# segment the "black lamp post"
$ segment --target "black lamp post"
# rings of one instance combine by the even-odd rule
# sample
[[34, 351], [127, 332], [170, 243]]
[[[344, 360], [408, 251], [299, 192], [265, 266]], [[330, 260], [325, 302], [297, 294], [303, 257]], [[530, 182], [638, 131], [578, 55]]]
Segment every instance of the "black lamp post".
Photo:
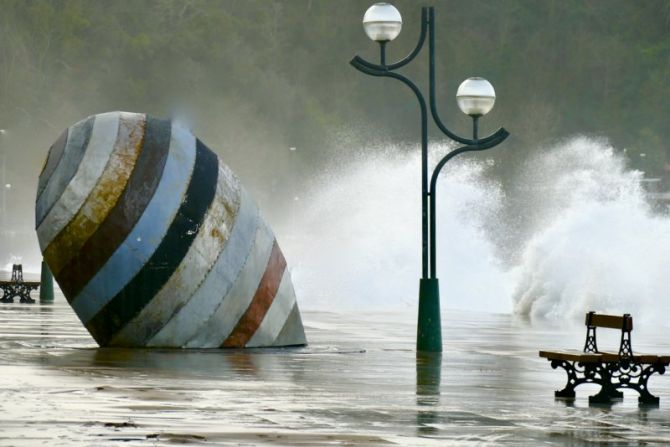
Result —
[[[422, 277], [420, 281], [419, 308], [417, 335], [417, 351], [442, 352], [439, 289], [436, 273], [436, 234], [435, 211], [437, 178], [444, 165], [455, 156], [465, 152], [490, 149], [505, 140], [509, 133], [503, 128], [484, 138], [478, 138], [478, 119], [490, 111], [495, 101], [495, 92], [490, 83], [483, 78], [469, 78], [460, 85], [457, 94], [458, 104], [462, 111], [473, 118], [473, 138], [460, 137], [449, 130], [443, 123], [438, 115], [435, 96], [435, 23], [433, 7], [423, 7], [421, 14], [421, 31], [417, 45], [404, 59], [388, 64], [386, 60], [386, 44], [397, 37], [402, 27], [402, 20], [397, 8], [387, 3], [377, 3], [366, 11], [363, 21], [365, 32], [373, 40], [380, 44], [380, 64], [374, 64], [355, 55], [350, 64], [363, 73], [373, 76], [397, 79], [409, 87], [415, 94], [421, 110], [422, 188]], [[436, 166], [429, 181], [428, 174], [428, 109], [423, 95], [418, 87], [411, 80], [395, 71], [411, 62], [422, 49], [427, 33], [429, 42], [429, 102], [431, 115], [438, 128], [448, 137], [462, 145], [442, 158]]]

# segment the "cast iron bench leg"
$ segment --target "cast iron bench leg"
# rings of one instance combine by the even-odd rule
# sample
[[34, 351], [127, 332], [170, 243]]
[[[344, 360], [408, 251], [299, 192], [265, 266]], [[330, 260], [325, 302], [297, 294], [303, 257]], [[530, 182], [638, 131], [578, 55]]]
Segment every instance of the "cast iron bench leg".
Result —
[[615, 400], [623, 398], [623, 393], [617, 390], [611, 382], [605, 381], [602, 385], [600, 391], [596, 394], [592, 396], [589, 396], [589, 404], [604, 404], [609, 405]]
[[644, 391], [640, 392], [640, 396], [638, 397], [638, 401], [640, 405], [656, 406], [659, 406], [660, 402], [660, 398], [651, 394], [645, 389]]
[[583, 364], [579, 362], [572, 362], [564, 360], [551, 360], [551, 365], [553, 369], [561, 367], [566, 371], [567, 379], [565, 387], [561, 390], [555, 391], [555, 397], [565, 399], [575, 399], [575, 388], [584, 383], [601, 383], [602, 377], [597, 364]]
[[[648, 381], [652, 374], [657, 372], [661, 375], [664, 374], [667, 364], [659, 363], [651, 364], [644, 368], [639, 364], [636, 363], [625, 369], [622, 368], [623, 374], [619, 379], [623, 387], [627, 387], [636, 390], [639, 394], [638, 400], [639, 404], [655, 406], [659, 405], [660, 401], [659, 397], [652, 395], [648, 389]], [[636, 382], [634, 372], [639, 370], [640, 372]]]
[[592, 396], [589, 396], [589, 404], [611, 404], [613, 400], [619, 399], [623, 398], [623, 393], [617, 390], [617, 387], [612, 383], [611, 364], [607, 363], [601, 363], [596, 366], [597, 372], [602, 379], [598, 382], [601, 386], [600, 392]]
[[20, 303], [24, 303], [31, 304], [35, 303], [35, 300], [30, 297], [30, 296], [26, 294], [22, 294], [20, 297]]
[[575, 387], [578, 381], [577, 372], [574, 367], [573, 363], [567, 361], [561, 360], [551, 360], [551, 367], [554, 369], [561, 367], [566, 371], [567, 377], [567, 381], [565, 387], [561, 390], [555, 391], [555, 398], [575, 398]]
[[0, 298], [0, 302], [5, 303], [13, 303], [13, 296], [11, 296], [10, 290], [7, 286], [2, 286], [1, 285], [0, 290], [2, 290], [2, 298]]
[[27, 303], [31, 304], [35, 303], [35, 300], [30, 297], [30, 287], [26, 286], [22, 286], [19, 291], [20, 301], [22, 303]]

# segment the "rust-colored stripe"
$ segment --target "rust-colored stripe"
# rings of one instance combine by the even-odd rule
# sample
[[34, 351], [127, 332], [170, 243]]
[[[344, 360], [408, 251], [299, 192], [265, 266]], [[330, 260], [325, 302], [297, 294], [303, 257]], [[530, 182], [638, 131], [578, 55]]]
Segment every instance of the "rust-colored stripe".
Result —
[[81, 249], [84, 244], [95, 232], [116, 204], [125, 188], [141, 150], [144, 130], [144, 118], [131, 117], [122, 115], [119, 123], [118, 134], [108, 161], [96, 184], [77, 213], [48, 246], [44, 251], [43, 255], [54, 275], [58, 275], [62, 269]]
[[269, 261], [260, 283], [250, 304], [227, 339], [223, 342], [222, 347], [244, 347], [258, 329], [273, 301], [276, 295], [286, 267], [286, 261], [275, 239], [272, 249]]
[[56, 278], [67, 299], [72, 300], [104, 264], [128, 235], [139, 219], [156, 190], [167, 158], [171, 132], [170, 121], [155, 119], [147, 116], [141, 152], [124, 192], [105, 220]]

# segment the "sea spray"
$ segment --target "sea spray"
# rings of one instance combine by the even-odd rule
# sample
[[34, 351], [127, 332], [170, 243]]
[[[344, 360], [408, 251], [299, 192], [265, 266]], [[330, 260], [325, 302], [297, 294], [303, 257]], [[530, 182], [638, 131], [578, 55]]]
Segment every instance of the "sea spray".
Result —
[[[486, 174], [490, 164], [465, 157], [452, 161], [443, 172], [438, 189], [438, 266], [443, 310], [450, 308], [516, 313], [536, 317], [579, 319], [589, 309], [613, 313], [632, 312], [638, 321], [652, 321], [669, 310], [670, 285], [667, 274], [670, 264], [670, 217], [654, 214], [640, 185], [641, 173], [627, 168], [625, 159], [603, 140], [578, 137], [537, 152], [522, 167], [506, 192]], [[417, 149], [385, 148], [366, 148], [352, 161], [337, 164], [309, 185], [292, 212], [291, 221], [279, 225], [289, 257], [298, 261], [291, 274], [305, 306], [314, 309], [357, 309], [365, 312], [416, 308], [420, 270], [420, 158]], [[441, 145], [430, 155], [433, 159], [448, 148]]]
[[[312, 192], [301, 200], [291, 229], [285, 223], [278, 231], [290, 235], [284, 243], [288, 256], [299, 261], [291, 273], [306, 306], [321, 309], [357, 309], [367, 311], [379, 311], [415, 308], [421, 270], [420, 156], [417, 150], [367, 148], [355, 159], [320, 174], [319, 180], [306, 189]], [[511, 311], [511, 289], [506, 289], [511, 283], [495, 255], [495, 248], [488, 239], [483, 229], [483, 223], [495, 218], [503, 201], [500, 186], [485, 179], [485, 173], [489, 166], [485, 163], [474, 163], [463, 157], [444, 168], [438, 187], [438, 275], [442, 289], [442, 306], [505, 312]], [[436, 146], [432, 159], [446, 152], [448, 146]]]
[[670, 283], [667, 275], [670, 264], [670, 220], [667, 216], [654, 214], [640, 185], [641, 172], [627, 169], [625, 160], [603, 141], [581, 137], [571, 140], [533, 158], [520, 177], [535, 187], [528, 188], [528, 207], [534, 209], [535, 225], [520, 251], [519, 274], [513, 297], [516, 313], [554, 318], [577, 317], [589, 310], [617, 313], [630, 312], [639, 320], [650, 321], [667, 312], [670, 294]]

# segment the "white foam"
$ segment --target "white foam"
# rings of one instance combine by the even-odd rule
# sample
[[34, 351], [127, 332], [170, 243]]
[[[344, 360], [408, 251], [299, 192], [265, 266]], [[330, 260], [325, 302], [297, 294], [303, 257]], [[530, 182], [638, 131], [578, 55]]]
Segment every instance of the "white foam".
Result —
[[[538, 150], [518, 176], [509, 193], [515, 197], [506, 197], [500, 185], [487, 179], [488, 164], [463, 157], [454, 160], [443, 170], [438, 193], [438, 272], [443, 307], [517, 313], [535, 317], [580, 318], [589, 310], [633, 314], [637, 320], [659, 323], [670, 306], [670, 284], [667, 273], [670, 262], [670, 217], [653, 213], [640, 186], [641, 173], [627, 169], [625, 160], [604, 141], [579, 137], [544, 150]], [[405, 308], [411, 313], [416, 306], [420, 273], [420, 164], [418, 150], [391, 148], [382, 151], [366, 148], [357, 159], [337, 165], [310, 188], [311, 194], [303, 196], [285, 216], [286, 221], [275, 224], [290, 267], [301, 307], [311, 309], [357, 308], [365, 312]], [[436, 150], [444, 154], [445, 146]]]
[[585, 138], [576, 138], [535, 159], [529, 164], [526, 174], [529, 182], [544, 183], [542, 213], [537, 216], [538, 224], [521, 251], [518, 282], [513, 296], [516, 313], [555, 318], [582, 316], [587, 309], [617, 313], [629, 312], [637, 319], [659, 323], [670, 306], [670, 284], [667, 273], [670, 262], [670, 220], [667, 216], [653, 214], [639, 181], [643, 173], [627, 170], [623, 159], [603, 142]]
[[[321, 176], [319, 182], [310, 189], [313, 193], [296, 204], [297, 208], [287, 214], [288, 221], [276, 227], [287, 236], [280, 239], [285, 248], [301, 308], [343, 308], [369, 311], [416, 307], [421, 269], [420, 159], [417, 151], [404, 151], [394, 148], [382, 151], [373, 149], [361, 151], [366, 154]], [[506, 312], [511, 311], [511, 291], [505, 270], [494, 255], [495, 249], [484, 233], [483, 224], [485, 220], [494, 218], [502, 201], [502, 193], [499, 186], [483, 179], [487, 166], [460, 160], [444, 168], [438, 188], [438, 276], [440, 280], [443, 306]], [[445, 153], [447, 147], [437, 147], [437, 152]]]

